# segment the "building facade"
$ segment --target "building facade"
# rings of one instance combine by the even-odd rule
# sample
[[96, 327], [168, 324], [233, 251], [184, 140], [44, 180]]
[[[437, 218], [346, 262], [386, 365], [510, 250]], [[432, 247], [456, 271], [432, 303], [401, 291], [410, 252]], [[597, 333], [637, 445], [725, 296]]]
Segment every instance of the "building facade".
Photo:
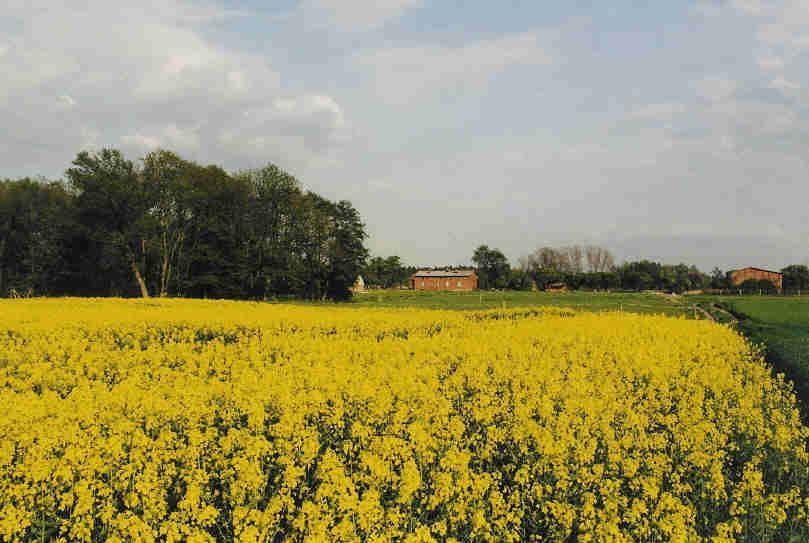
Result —
[[437, 291], [441, 290], [450, 291], [468, 291], [477, 289], [478, 285], [478, 279], [474, 270], [420, 270], [411, 276], [410, 284], [412, 289], [417, 290], [426, 290]]
[[779, 291], [782, 290], [783, 276], [781, 273], [752, 267], [748, 267], [731, 271], [730, 276], [731, 282], [733, 286], [739, 286], [747, 280], [766, 280], [771, 282]]

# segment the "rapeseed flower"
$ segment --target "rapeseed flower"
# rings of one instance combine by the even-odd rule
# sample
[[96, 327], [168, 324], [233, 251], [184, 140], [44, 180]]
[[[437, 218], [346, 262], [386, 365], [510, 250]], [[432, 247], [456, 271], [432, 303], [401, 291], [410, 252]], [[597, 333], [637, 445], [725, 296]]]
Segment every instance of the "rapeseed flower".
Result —
[[763, 363], [759, 352], [732, 330], [709, 322], [624, 314], [591, 314], [549, 308], [471, 312], [360, 309], [211, 301], [58, 299], [0, 301], [0, 540], [5, 541], [477, 541], [796, 541], [809, 539], [809, 430], [801, 423], [792, 389]]

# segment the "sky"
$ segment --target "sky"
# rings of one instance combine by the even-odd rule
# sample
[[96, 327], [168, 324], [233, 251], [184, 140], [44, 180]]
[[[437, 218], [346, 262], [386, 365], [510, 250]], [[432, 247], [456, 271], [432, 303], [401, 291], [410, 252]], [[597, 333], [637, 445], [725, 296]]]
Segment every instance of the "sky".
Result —
[[275, 163], [296, 176], [306, 188], [330, 198], [351, 200], [366, 221], [372, 255], [398, 255], [413, 265], [467, 264], [477, 244], [499, 247], [512, 261], [544, 245], [597, 244], [612, 250], [619, 260], [644, 258], [695, 264], [706, 271], [751, 265], [770, 269], [809, 261], [809, 91], [809, 3], [803, 0], [583, 1], [320, 0], [234, 1], [6, 0], [0, 11], [0, 177], [43, 176], [58, 179], [79, 151], [115, 146], [134, 159], [159, 146], [233, 171]]

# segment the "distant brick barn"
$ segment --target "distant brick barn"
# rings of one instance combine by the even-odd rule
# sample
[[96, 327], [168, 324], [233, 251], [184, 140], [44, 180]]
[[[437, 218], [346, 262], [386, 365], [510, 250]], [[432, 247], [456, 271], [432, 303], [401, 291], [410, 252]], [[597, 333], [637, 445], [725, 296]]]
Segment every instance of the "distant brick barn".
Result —
[[782, 290], [782, 285], [783, 275], [778, 272], [752, 267], [747, 267], [740, 269], [731, 271], [730, 274], [731, 283], [735, 286], [739, 286], [747, 280], [766, 280], [771, 282], [779, 291]]
[[474, 270], [420, 270], [411, 276], [411, 288], [415, 290], [427, 290], [466, 291], [478, 289], [478, 278]]

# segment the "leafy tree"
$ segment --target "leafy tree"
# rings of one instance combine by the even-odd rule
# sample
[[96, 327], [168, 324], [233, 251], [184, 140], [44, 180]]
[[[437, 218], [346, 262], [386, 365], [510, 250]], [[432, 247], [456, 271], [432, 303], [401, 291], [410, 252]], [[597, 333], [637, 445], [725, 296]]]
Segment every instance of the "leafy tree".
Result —
[[150, 235], [147, 214], [150, 207], [145, 188], [132, 162], [124, 158], [118, 150], [104, 149], [96, 153], [80, 152], [67, 172], [71, 187], [78, 192], [77, 203], [78, 221], [103, 268], [112, 269], [119, 272], [124, 266], [130, 270], [142, 297], [150, 297], [144, 274], [147, 255], [147, 241]]
[[274, 165], [269, 165], [260, 169], [241, 172], [236, 175], [244, 180], [251, 192], [247, 249], [249, 253], [250, 268], [247, 274], [248, 289], [252, 297], [286, 296], [294, 293], [296, 282], [292, 274], [292, 268], [296, 255], [294, 234], [302, 227], [299, 223], [302, 219], [300, 209], [305, 196], [299, 182], [291, 175]]
[[250, 255], [246, 249], [249, 220], [248, 215], [250, 192], [248, 184], [242, 179], [232, 177], [219, 166], [196, 167], [186, 201], [191, 219], [188, 229], [186, 249], [179, 259], [180, 276], [178, 280], [181, 295], [208, 298], [248, 298], [248, 272]]
[[509, 280], [510, 266], [508, 261], [504, 254], [499, 250], [490, 248], [486, 245], [481, 245], [475, 251], [473, 255], [472, 260], [476, 267], [479, 280], [480, 287], [485, 289], [498, 288], [505, 288]]
[[580, 289], [581, 288], [596, 290], [608, 290], [615, 289], [620, 287], [620, 278], [616, 272], [592, 272], [581, 275]]
[[781, 271], [783, 275], [782, 281], [784, 290], [809, 290], [809, 268], [805, 265], [791, 265], [782, 269]]
[[776, 287], [771, 281], [764, 279], [759, 280], [755, 279], [747, 279], [739, 285], [739, 287], [743, 293], [750, 294], [757, 294], [761, 293], [766, 294], [771, 294], [776, 292]]
[[173, 281], [177, 272], [176, 268], [194, 217], [188, 197], [198, 173], [199, 166], [182, 159], [170, 151], [158, 150], [147, 154], [143, 161], [143, 167], [139, 174], [141, 178], [148, 204], [147, 214], [153, 221], [151, 228], [153, 235], [150, 245], [157, 254], [158, 269], [155, 274], [158, 279], [158, 292], [161, 297], [168, 296]]
[[566, 277], [564, 273], [556, 271], [544, 269], [538, 269], [531, 274], [537, 286], [540, 290], [544, 290], [550, 285], [555, 283], [564, 282]]
[[717, 267], [711, 273], [710, 280], [709, 284], [711, 288], [716, 289], [725, 289], [730, 288], [731, 284], [727, 274]]
[[329, 259], [329, 270], [327, 296], [332, 299], [339, 300], [344, 300], [351, 297], [351, 289], [364, 265], [368, 252], [364, 245], [366, 235], [363, 223], [358, 212], [348, 201], [342, 200], [333, 207], [334, 233], [330, 244]]
[[71, 284], [69, 259], [67, 243], [74, 228], [72, 196], [61, 183], [27, 179], [0, 181], [0, 297], [12, 291], [19, 293], [60, 294]]
[[381, 257], [374, 257], [369, 260], [362, 272], [366, 285], [371, 286], [385, 288], [392, 288], [404, 284], [410, 275], [407, 268], [403, 265], [399, 256], [390, 256], [385, 258]]
[[202, 166], [163, 149], [149, 153], [138, 164], [127, 159], [117, 150], [105, 149], [95, 153], [81, 152], [67, 171], [68, 186], [27, 181], [0, 183], [0, 295], [6, 295], [12, 287], [84, 295], [148, 295], [262, 299], [277, 296], [345, 299], [366, 259], [364, 226], [358, 213], [347, 201], [334, 202], [302, 189], [295, 178], [273, 165], [232, 175], [217, 166]]
[[534, 282], [531, 274], [524, 270], [519, 268], [511, 269], [507, 286], [510, 290], [518, 290], [527, 291], [532, 289]]

